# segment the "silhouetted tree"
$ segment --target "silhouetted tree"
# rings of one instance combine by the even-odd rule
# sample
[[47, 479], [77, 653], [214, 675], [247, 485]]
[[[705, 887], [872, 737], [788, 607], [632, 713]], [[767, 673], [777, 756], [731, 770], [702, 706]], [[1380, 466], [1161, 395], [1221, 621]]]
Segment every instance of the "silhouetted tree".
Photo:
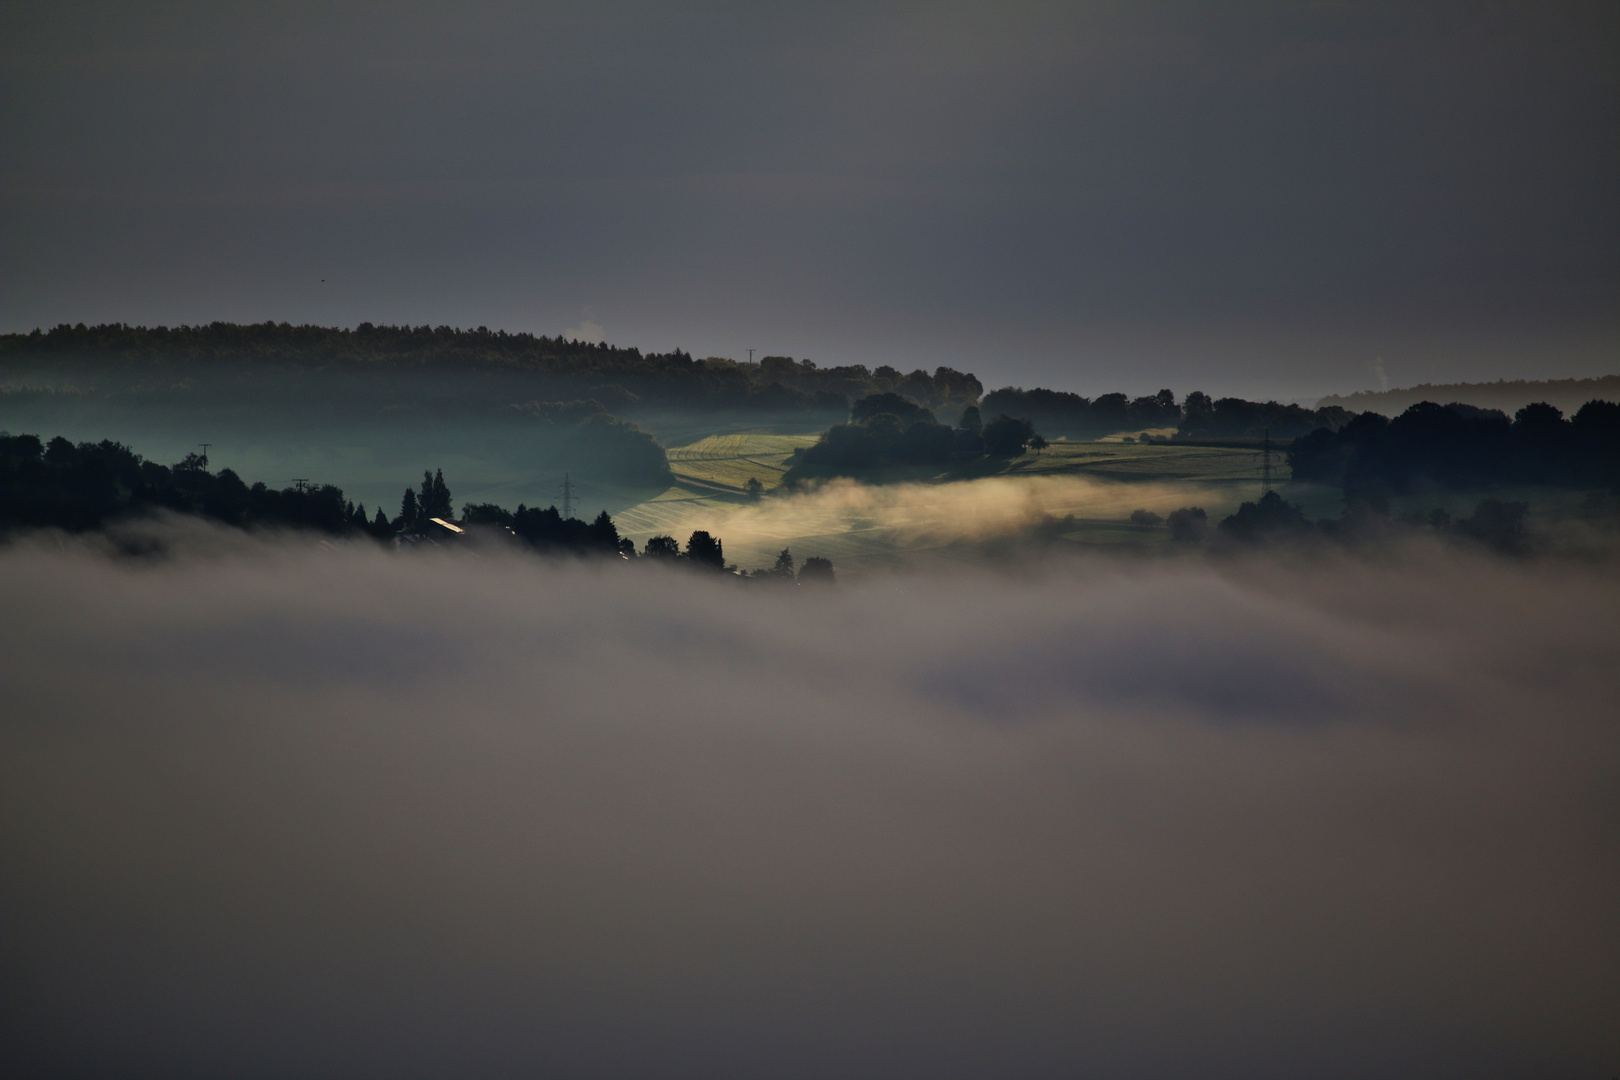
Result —
[[1015, 456], [1024, 452], [1026, 446], [1035, 433], [1033, 424], [1029, 420], [1019, 419], [1002, 414], [983, 426], [981, 433], [987, 453], [997, 456]]
[[433, 473], [424, 472], [420, 495], [418, 499], [418, 516], [422, 520], [436, 517], [447, 521], [453, 519], [451, 494], [442, 476], [442, 469]]
[[763, 490], [763, 485], [756, 477], [750, 477], [744, 485], [744, 491], [747, 498], [753, 501], [757, 501], [762, 496]]
[[702, 529], [692, 532], [687, 544], [686, 559], [695, 565], [707, 567], [719, 571], [725, 570], [722, 541]]
[[1265, 493], [1258, 502], [1244, 502], [1236, 513], [1223, 520], [1219, 526], [1222, 534], [1230, 539], [1245, 543], [1300, 538], [1312, 532], [1313, 528], [1300, 507], [1286, 501], [1274, 491]]
[[650, 558], [663, 558], [674, 559], [679, 557], [679, 544], [672, 536], [664, 535], [648, 537], [644, 545], [643, 556]]
[[1528, 506], [1525, 502], [1505, 502], [1494, 499], [1486, 499], [1478, 503], [1471, 517], [1457, 521], [1455, 527], [1459, 533], [1483, 544], [1492, 550], [1502, 554], [1523, 554], [1529, 550], [1529, 533], [1526, 521]]
[[592, 547], [599, 548], [606, 552], [619, 552], [619, 537], [615, 524], [607, 511], [603, 510], [590, 524], [587, 531], [588, 539]]
[[895, 417], [905, 426], [921, 421], [935, 424], [936, 418], [933, 412], [899, 393], [886, 392], [868, 396], [856, 401], [851, 407], [850, 413], [852, 422], [859, 423], [867, 421], [881, 414], [887, 414]]
[[1171, 512], [1165, 521], [1173, 541], [1191, 543], [1202, 542], [1207, 530], [1207, 515], [1202, 507], [1184, 507]]
[[468, 504], [463, 505], [460, 519], [464, 524], [481, 525], [510, 526], [513, 519], [513, 513], [496, 504], [490, 503]]
[[797, 580], [802, 583], [832, 585], [835, 580], [834, 567], [829, 559], [813, 556], [805, 560], [799, 571]]

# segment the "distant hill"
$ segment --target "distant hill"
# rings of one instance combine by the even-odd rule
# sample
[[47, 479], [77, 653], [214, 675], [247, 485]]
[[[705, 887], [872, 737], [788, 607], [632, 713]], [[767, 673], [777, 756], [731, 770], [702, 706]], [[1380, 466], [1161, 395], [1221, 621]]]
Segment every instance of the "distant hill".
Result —
[[1423, 384], [1409, 388], [1375, 392], [1368, 391], [1347, 395], [1330, 395], [1319, 400], [1316, 407], [1338, 406], [1357, 413], [1370, 411], [1393, 417], [1420, 401], [1429, 401], [1442, 405], [1458, 402], [1478, 407], [1499, 409], [1510, 415], [1527, 404], [1545, 401], [1571, 415], [1589, 400], [1620, 401], [1620, 374], [1586, 379], [1496, 381], [1487, 383]]

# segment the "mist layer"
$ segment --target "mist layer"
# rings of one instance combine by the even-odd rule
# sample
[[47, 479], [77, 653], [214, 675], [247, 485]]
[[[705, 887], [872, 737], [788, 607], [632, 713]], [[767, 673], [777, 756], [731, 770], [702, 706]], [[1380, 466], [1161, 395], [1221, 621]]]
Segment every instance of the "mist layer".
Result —
[[16, 546], [0, 558], [0, 973], [4, 1058], [38, 1073], [143, 1075], [1042, 1076], [1594, 1076], [1620, 1055], [1620, 818], [1616, 805], [1620, 585], [1609, 572], [1416, 557], [1390, 564], [1124, 566], [1099, 560], [865, 580], [859, 587], [750, 589], [654, 567], [557, 565], [526, 558], [417, 558], [200, 534], [184, 561], [130, 563], [72, 544]]

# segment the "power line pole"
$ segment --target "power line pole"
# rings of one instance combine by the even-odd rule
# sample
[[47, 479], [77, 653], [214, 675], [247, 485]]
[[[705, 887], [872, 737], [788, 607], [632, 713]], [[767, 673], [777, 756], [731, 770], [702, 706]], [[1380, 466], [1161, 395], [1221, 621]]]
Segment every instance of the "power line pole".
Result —
[[573, 518], [574, 485], [572, 485], [569, 474], [565, 472], [565, 479], [561, 487], [562, 501], [562, 518]]
[[1264, 429], [1262, 453], [1262, 497], [1272, 492], [1271, 471], [1272, 445], [1269, 435], [1269, 427]]
[[309, 478], [293, 478], [291, 481], [295, 490], [300, 493], [304, 493], [307, 489], [310, 483]]
[[749, 362], [752, 366], [754, 353], [756, 350], [753, 348], [749, 348], [748, 350], [749, 358]]
[[208, 451], [212, 444], [208, 442], [197, 444], [202, 449], [201, 459], [202, 467], [205, 472], [208, 468]]

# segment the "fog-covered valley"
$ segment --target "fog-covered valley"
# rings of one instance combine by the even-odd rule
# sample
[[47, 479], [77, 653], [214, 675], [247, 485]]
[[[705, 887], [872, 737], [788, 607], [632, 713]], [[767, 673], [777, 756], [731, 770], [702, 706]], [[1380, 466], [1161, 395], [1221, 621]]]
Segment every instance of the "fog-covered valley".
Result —
[[553, 562], [519, 554], [415, 553], [251, 535], [181, 520], [163, 526], [169, 557], [120, 557], [96, 539], [34, 537], [0, 551], [0, 816], [6, 1058], [53, 1074], [252, 1075], [829, 1075], [1589, 1076], [1611, 1066], [1616, 1045], [1620, 817], [1615, 814], [1620, 585], [1607, 569], [1413, 550], [1396, 559], [1052, 559], [882, 575], [830, 589], [756, 587], [654, 563]]

